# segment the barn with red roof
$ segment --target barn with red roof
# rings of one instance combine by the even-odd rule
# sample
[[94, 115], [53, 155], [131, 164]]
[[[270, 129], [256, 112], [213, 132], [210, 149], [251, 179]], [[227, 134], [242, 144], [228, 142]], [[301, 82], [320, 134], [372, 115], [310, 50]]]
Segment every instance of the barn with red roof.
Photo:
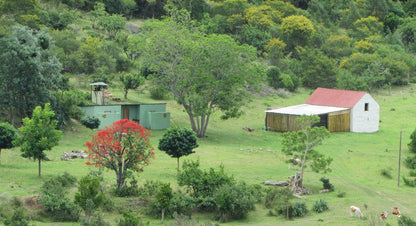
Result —
[[317, 126], [325, 126], [331, 132], [356, 132], [369, 133], [378, 131], [379, 127], [379, 105], [368, 93], [360, 91], [343, 90], [323, 88], [317, 88], [305, 102], [305, 104], [275, 109], [266, 110], [266, 126], [267, 130], [284, 132], [297, 130], [298, 128], [296, 121], [297, 117], [304, 115], [318, 115], [321, 119]]

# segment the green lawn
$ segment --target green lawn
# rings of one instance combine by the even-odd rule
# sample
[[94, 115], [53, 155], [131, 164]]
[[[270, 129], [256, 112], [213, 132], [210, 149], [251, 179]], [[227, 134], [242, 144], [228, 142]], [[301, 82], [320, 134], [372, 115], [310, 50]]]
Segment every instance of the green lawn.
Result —
[[[304, 200], [310, 210], [315, 201], [321, 198], [328, 202], [330, 210], [320, 214], [310, 212], [306, 217], [288, 221], [280, 217], [267, 216], [267, 210], [258, 204], [256, 211], [250, 213], [247, 219], [240, 221], [232, 221], [223, 225], [369, 225], [370, 221], [349, 216], [349, 206], [354, 205], [359, 207], [367, 218], [375, 217], [385, 210], [389, 212], [396, 206], [404, 214], [416, 220], [416, 189], [408, 187], [401, 180], [401, 186], [397, 187], [398, 155], [400, 130], [403, 130], [402, 159], [411, 154], [406, 150], [410, 134], [416, 127], [416, 84], [406, 87], [394, 88], [390, 91], [379, 91], [371, 95], [380, 103], [380, 132], [368, 134], [348, 133], [334, 133], [317, 149], [333, 158], [331, 173], [324, 175], [306, 170], [304, 185], [314, 191], [314, 195], [305, 196]], [[281, 134], [263, 131], [266, 108], [270, 106], [287, 106], [303, 103], [312, 91], [301, 90], [287, 98], [271, 97], [257, 97], [243, 109], [244, 113], [240, 118], [222, 121], [218, 112], [214, 115], [208, 127], [207, 137], [199, 140], [200, 147], [195, 150], [195, 154], [181, 158], [181, 163], [186, 159], [199, 159], [203, 168], [225, 166], [225, 171], [238, 180], [243, 180], [250, 184], [260, 184], [266, 180], [285, 180], [290, 176], [295, 174], [297, 170], [284, 162], [286, 158], [281, 152]], [[52, 160], [42, 163], [42, 178], [37, 178], [37, 163], [21, 157], [18, 149], [2, 150], [0, 172], [0, 194], [7, 193], [7, 197], [35, 195], [39, 193], [40, 184], [51, 176], [67, 172], [79, 178], [94, 169], [85, 165], [84, 160], [60, 161], [62, 151], [85, 150], [84, 144], [95, 132], [74, 123], [65, 133], [59, 145], [46, 154]], [[157, 150], [156, 156], [140, 175], [139, 183], [149, 180], [159, 180], [171, 183], [172, 187], [177, 187], [176, 177], [176, 160]], [[171, 125], [189, 127], [188, 118], [182, 108], [172, 100], [167, 100], [167, 110], [171, 112]], [[318, 194], [323, 184], [318, 180], [323, 176], [328, 177], [335, 188], [335, 192], [324, 194]], [[148, 94], [130, 91], [128, 101], [145, 102], [156, 102], [149, 98]], [[122, 208], [135, 205], [135, 199], [123, 199], [117, 198], [116, 203]], [[200, 223], [213, 222], [212, 215], [202, 214], [193, 215]], [[109, 171], [105, 171], [105, 182], [109, 185], [115, 184], [115, 174]], [[152, 142], [157, 148], [158, 140], [165, 131], [153, 131]], [[393, 179], [389, 179], [381, 175], [381, 169], [390, 169]], [[397, 218], [390, 214], [386, 222], [392, 225], [397, 225]], [[112, 214], [104, 217], [111, 222], [120, 215]], [[338, 190], [346, 192], [346, 196], [342, 199], [337, 197]], [[151, 225], [160, 225], [160, 220], [144, 218], [151, 221]], [[122, 97], [122, 90], [109, 90], [117, 96]], [[72, 224], [57, 224], [36, 222], [37, 225], [74, 225]], [[246, 125], [256, 130], [252, 133], [242, 130]], [[401, 175], [407, 175], [408, 171], [402, 164]]]

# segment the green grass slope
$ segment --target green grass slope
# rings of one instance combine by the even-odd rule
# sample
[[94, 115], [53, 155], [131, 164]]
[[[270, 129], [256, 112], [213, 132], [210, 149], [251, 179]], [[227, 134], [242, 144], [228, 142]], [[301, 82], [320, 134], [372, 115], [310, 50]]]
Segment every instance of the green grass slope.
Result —
[[[247, 219], [240, 221], [231, 221], [223, 225], [367, 225], [377, 221], [379, 214], [385, 210], [389, 212], [396, 206], [403, 214], [416, 219], [416, 189], [405, 186], [402, 180], [399, 188], [397, 184], [398, 156], [400, 130], [403, 130], [402, 151], [402, 160], [410, 154], [407, 149], [410, 134], [416, 127], [416, 85], [396, 88], [390, 91], [380, 91], [371, 95], [380, 103], [380, 131], [370, 134], [348, 133], [333, 133], [317, 150], [334, 158], [331, 166], [332, 172], [324, 175], [315, 173], [307, 169], [304, 184], [315, 193], [297, 201], [305, 201], [310, 210], [315, 202], [321, 198], [327, 201], [330, 210], [320, 214], [311, 212], [305, 217], [287, 221], [280, 217], [267, 216], [268, 210], [258, 204], [256, 211], [250, 212]], [[244, 107], [244, 113], [240, 118], [222, 121], [219, 113], [214, 114], [207, 131], [207, 137], [199, 140], [200, 147], [195, 150], [195, 154], [181, 158], [181, 162], [187, 159], [199, 159], [203, 168], [216, 167], [223, 164], [227, 173], [250, 184], [260, 184], [267, 180], [285, 180], [298, 171], [284, 162], [286, 158], [281, 152], [281, 134], [262, 130], [266, 108], [270, 106], [288, 106], [303, 103], [312, 91], [301, 90], [287, 98], [273, 97], [258, 97]], [[42, 182], [53, 175], [67, 172], [79, 178], [95, 168], [85, 165], [85, 160], [61, 161], [62, 151], [85, 150], [85, 144], [95, 132], [85, 128], [74, 122], [66, 132], [60, 144], [47, 154], [51, 161], [42, 162], [42, 178], [37, 178], [37, 163], [21, 157], [18, 149], [3, 150], [0, 171], [0, 194], [7, 193], [7, 197], [18, 196], [37, 195]], [[172, 187], [177, 187], [176, 177], [176, 160], [156, 149], [156, 156], [139, 176], [139, 183], [143, 183], [147, 180], [159, 180], [171, 183]], [[171, 112], [171, 125], [189, 127], [188, 117], [180, 105], [170, 99], [162, 102], [167, 102], [167, 110]], [[129, 95], [129, 102], [154, 102], [147, 93], [131, 91]], [[332, 193], [318, 194], [323, 184], [318, 180], [323, 176], [328, 177], [336, 189]], [[352, 205], [358, 206], [367, 218], [361, 219], [350, 216], [348, 207]], [[203, 214], [194, 214], [195, 219], [201, 223], [214, 222], [211, 215]], [[134, 199], [122, 199], [116, 198], [116, 202], [120, 207], [135, 206]], [[115, 184], [115, 174], [110, 171], [105, 171], [105, 182], [109, 185]], [[164, 131], [154, 131], [151, 138], [155, 148]], [[391, 170], [392, 179], [385, 178], [380, 172], [384, 169]], [[397, 218], [390, 214], [386, 222], [397, 226]], [[113, 214], [104, 216], [110, 223], [120, 215]], [[144, 218], [154, 225], [161, 225], [160, 220]], [[120, 89], [109, 90], [117, 96], [123, 96]], [[241, 129], [246, 126], [256, 129], [251, 133]], [[346, 192], [345, 197], [338, 199], [337, 195], [339, 191]], [[407, 176], [408, 171], [402, 164], [401, 173]], [[36, 222], [37, 225], [51, 225], [52, 223]], [[56, 224], [52, 225], [74, 225], [72, 224]]]

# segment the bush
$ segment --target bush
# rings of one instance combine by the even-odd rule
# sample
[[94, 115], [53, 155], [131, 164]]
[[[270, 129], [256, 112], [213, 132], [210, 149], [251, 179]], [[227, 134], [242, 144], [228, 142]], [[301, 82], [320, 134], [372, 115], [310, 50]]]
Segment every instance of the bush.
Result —
[[410, 157], [410, 156], [405, 159], [405, 166], [410, 169], [416, 169], [416, 155], [412, 157]]
[[403, 215], [402, 214], [400, 218], [398, 218], [398, 225], [401, 226], [412, 226], [416, 225], [416, 221], [415, 221], [409, 217]]
[[157, 86], [153, 86], [149, 88], [150, 96], [152, 99], [157, 100], [162, 100], [166, 99], [167, 96], [169, 91], [166, 89], [162, 87]]
[[48, 180], [42, 185], [41, 190], [42, 196], [39, 202], [43, 204], [45, 212], [51, 216], [54, 220], [61, 221], [78, 221], [80, 215], [81, 209], [67, 198], [66, 196], [68, 188], [75, 183], [74, 177], [66, 173], [63, 175], [54, 177]]
[[91, 217], [85, 219], [83, 223], [84, 226], [110, 226], [110, 224], [103, 220], [103, 214], [99, 212], [95, 212]]
[[412, 153], [416, 153], [416, 129], [415, 129], [410, 136], [410, 143], [408, 145], [409, 151], [414, 152]]
[[340, 198], [342, 198], [346, 196], [346, 192], [342, 191], [338, 191], [337, 197]]
[[29, 225], [27, 220], [26, 219], [24, 215], [24, 208], [22, 207], [18, 207], [20, 208], [15, 209], [13, 216], [11, 218], [7, 218], [3, 221], [4, 225], [19, 226], [25, 226]]
[[409, 176], [414, 177], [416, 177], [416, 170], [410, 170], [409, 172]]
[[[191, 216], [193, 211], [195, 207], [195, 199], [179, 191], [173, 193], [173, 196], [170, 201], [168, 208], [165, 209], [165, 216], [171, 217], [175, 213], [183, 215]], [[146, 209], [146, 214], [147, 214], [154, 217], [160, 217], [161, 210], [161, 206], [154, 194], [153, 196], [148, 196], [147, 199], [148, 205]], [[157, 191], [161, 190], [160, 189], [159, 187]]]
[[389, 179], [392, 179], [393, 178], [391, 173], [392, 169], [382, 169], [381, 171], [381, 175]]
[[[83, 176], [79, 182], [78, 191], [75, 195], [75, 203], [79, 205], [85, 212], [86, 216], [91, 216], [94, 212], [94, 210], [100, 207], [103, 203], [104, 199], [104, 195], [101, 191], [102, 187], [100, 183], [100, 178], [96, 177], [90, 175], [86, 175], [88, 176]], [[87, 205], [88, 201], [92, 202], [91, 204]]]
[[409, 179], [403, 176], [403, 180], [406, 185], [412, 187], [416, 187], [416, 178], [412, 179]]
[[131, 171], [130, 170], [127, 174], [127, 178], [130, 179], [129, 183], [126, 182], [126, 185], [119, 189], [117, 187], [114, 191], [115, 196], [120, 197], [138, 196], [139, 194], [139, 189], [136, 177], [133, 175]]
[[320, 180], [323, 184], [323, 188], [326, 189], [328, 189], [330, 191], [334, 191], [334, 187], [329, 181], [329, 179], [325, 178], [322, 177]]
[[182, 166], [182, 169], [178, 176], [178, 184], [181, 186], [186, 186], [192, 193], [193, 197], [203, 197], [212, 196], [216, 189], [223, 185], [228, 184], [232, 184], [234, 180], [233, 178], [225, 174], [223, 165], [221, 165], [219, 170], [215, 172], [215, 169], [211, 168], [207, 171], [208, 170], [201, 170], [199, 167], [199, 160], [195, 161], [185, 161]]
[[142, 188], [141, 186], [138, 190], [139, 195], [144, 196], [152, 196], [156, 195], [156, 193], [162, 184], [160, 181], [146, 180]]
[[100, 120], [97, 117], [93, 116], [88, 116], [82, 119], [81, 120], [81, 124], [82, 124], [86, 127], [92, 129], [96, 129], [98, 128], [100, 124]]
[[217, 209], [220, 215], [221, 222], [226, 222], [228, 217], [228, 216], [233, 219], [244, 219], [247, 215], [250, 210], [254, 210], [255, 199], [250, 192], [250, 188], [244, 183], [239, 183], [237, 184], [226, 184], [217, 189], [214, 194], [214, 198], [216, 203]]
[[316, 201], [313, 207], [313, 210], [318, 213], [324, 212], [325, 211], [329, 209], [326, 201], [325, 201], [321, 199], [318, 201]]
[[118, 224], [116, 225], [121, 226], [138, 226], [149, 225], [149, 223], [146, 223], [146, 224], [142, 222], [141, 218], [130, 211], [126, 211], [124, 212], [123, 213], [123, 218], [119, 220]]
[[300, 203], [299, 202], [295, 203], [292, 207], [293, 211], [293, 217], [301, 217], [305, 216], [308, 212], [307, 208], [305, 203]]

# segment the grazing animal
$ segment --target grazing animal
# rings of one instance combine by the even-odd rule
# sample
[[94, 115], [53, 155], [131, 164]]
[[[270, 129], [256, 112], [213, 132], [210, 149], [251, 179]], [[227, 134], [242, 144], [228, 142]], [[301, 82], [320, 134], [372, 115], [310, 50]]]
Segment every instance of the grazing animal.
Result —
[[388, 215], [387, 211], [383, 211], [380, 216], [381, 219], [384, 220], [386, 219]]
[[363, 216], [363, 215], [358, 207], [354, 206], [351, 206], [350, 209], [350, 213], [352, 217], [354, 214], [358, 216], [360, 218], [364, 217]]
[[392, 214], [398, 216], [396, 217], [401, 217], [400, 210], [399, 212], [398, 207], [394, 207], [394, 209], [392, 213]]

